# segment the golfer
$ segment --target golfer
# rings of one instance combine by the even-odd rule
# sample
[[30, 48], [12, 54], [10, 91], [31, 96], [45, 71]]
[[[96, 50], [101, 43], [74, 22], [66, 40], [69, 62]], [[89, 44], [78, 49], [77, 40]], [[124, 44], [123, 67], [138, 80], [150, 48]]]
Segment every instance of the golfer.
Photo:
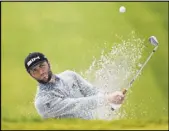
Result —
[[35, 98], [35, 107], [39, 115], [43, 118], [71, 118], [90, 119], [94, 119], [93, 111], [99, 107], [105, 106], [105, 105], [113, 103], [117, 104], [121, 104], [124, 100], [124, 96], [122, 92], [120, 91], [113, 92], [108, 94], [103, 94], [98, 91], [98, 89], [91, 84], [82, 77], [77, 73], [73, 71], [69, 70], [67, 70], [61, 73], [57, 74], [53, 74], [52, 69], [51, 71], [50, 63], [46, 57], [45, 56], [45, 55], [39, 52], [33, 52], [28, 55], [25, 59], [25, 67], [27, 71], [30, 75], [33, 78], [37, 81], [39, 85], [38, 84], [37, 92]]

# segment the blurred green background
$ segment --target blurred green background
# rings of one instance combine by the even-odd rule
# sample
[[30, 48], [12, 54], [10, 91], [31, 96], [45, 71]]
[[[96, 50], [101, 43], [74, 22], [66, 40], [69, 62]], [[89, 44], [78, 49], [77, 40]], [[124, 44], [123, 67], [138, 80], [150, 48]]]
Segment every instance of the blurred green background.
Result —
[[[114, 42], [118, 41], [114, 34], [126, 36], [134, 30], [139, 33], [140, 37], [144, 37], [146, 38], [152, 35], [156, 36], [160, 44], [159, 48], [145, 68], [139, 80], [134, 83], [132, 90], [123, 107], [126, 111], [127, 114], [126, 119], [156, 119], [167, 118], [168, 122], [168, 2], [1, 2], [1, 49], [2, 53], [1, 58], [2, 67], [1, 68], [2, 82], [1, 89], [2, 93], [1, 108], [2, 117], [1, 117], [3, 129], [24, 128], [25, 124], [19, 127], [15, 127], [16, 123], [12, 125], [10, 122], [39, 121], [41, 120], [36, 111], [33, 103], [36, 90], [37, 82], [28, 75], [24, 68], [24, 60], [28, 53], [35, 51], [43, 52], [49, 58], [54, 73], [58, 73], [68, 69], [75, 70], [78, 72], [86, 70], [91, 64], [93, 56], [98, 57], [106, 41], [109, 47], [112, 47]], [[127, 12], [123, 14], [119, 13], [119, 8], [121, 5], [126, 6]]]

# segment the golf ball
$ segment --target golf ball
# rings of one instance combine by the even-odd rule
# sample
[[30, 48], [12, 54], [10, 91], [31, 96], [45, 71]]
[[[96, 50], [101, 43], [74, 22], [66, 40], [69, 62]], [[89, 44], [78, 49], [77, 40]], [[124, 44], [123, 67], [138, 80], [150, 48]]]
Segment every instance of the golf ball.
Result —
[[123, 6], [122, 5], [119, 9], [119, 12], [122, 13], [126, 12], [126, 8]]

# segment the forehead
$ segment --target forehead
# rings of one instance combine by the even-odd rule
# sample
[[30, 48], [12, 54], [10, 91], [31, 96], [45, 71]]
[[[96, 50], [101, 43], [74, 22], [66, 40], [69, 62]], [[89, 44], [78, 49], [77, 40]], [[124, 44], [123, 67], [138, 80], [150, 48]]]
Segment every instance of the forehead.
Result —
[[40, 65], [45, 64], [46, 66], [47, 62], [46, 61], [42, 61], [44, 62], [41, 62], [37, 64], [30, 68], [32, 69], [29, 70], [33, 70], [39, 67]]

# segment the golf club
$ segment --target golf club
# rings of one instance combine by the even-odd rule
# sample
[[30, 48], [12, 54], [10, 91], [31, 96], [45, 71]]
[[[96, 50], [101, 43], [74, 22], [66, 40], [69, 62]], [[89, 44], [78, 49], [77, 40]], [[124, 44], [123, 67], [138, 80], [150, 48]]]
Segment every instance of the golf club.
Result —
[[[144, 67], [148, 62], [156, 50], [157, 50], [158, 46], [158, 42], [155, 36], [151, 36], [150, 38], [149, 36], [149, 41], [152, 45], [156, 46], [155, 47], [149, 56], [144, 63], [140, 69], [136, 74], [132, 80], [131, 80], [127, 89], [124, 89], [122, 91], [125, 96], [126, 93], [128, 88], [130, 88], [131, 87], [133, 83], [136, 79]], [[113, 104], [112, 102], [111, 107], [111, 108], [113, 111], [120, 108], [121, 104]]]

